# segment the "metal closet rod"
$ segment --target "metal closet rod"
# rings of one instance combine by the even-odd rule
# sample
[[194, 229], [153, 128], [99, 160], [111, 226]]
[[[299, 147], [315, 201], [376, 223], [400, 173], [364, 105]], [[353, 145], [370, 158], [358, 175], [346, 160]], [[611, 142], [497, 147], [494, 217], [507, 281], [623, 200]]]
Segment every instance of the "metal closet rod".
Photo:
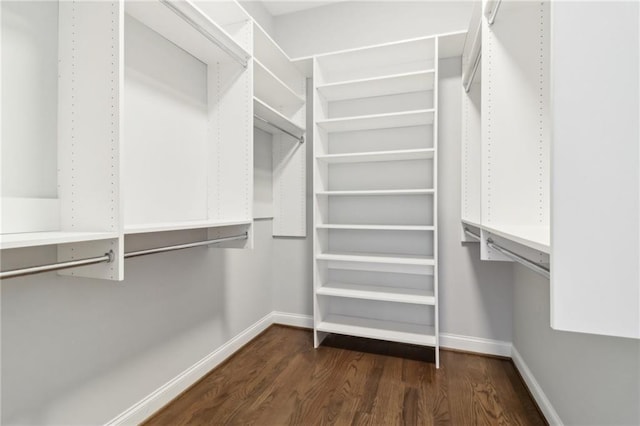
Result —
[[473, 232], [467, 227], [465, 227], [464, 230], [465, 234], [466, 234], [480, 241], [481, 240], [481, 236]]
[[302, 136], [298, 136], [292, 133], [273, 123], [263, 118], [258, 115], [254, 114], [254, 118], [255, 118], [279, 130], [289, 135], [298, 140], [301, 144], [304, 143], [304, 137]]
[[517, 262], [525, 266], [546, 277], [546, 278], [550, 278], [550, 271], [549, 269], [518, 254], [514, 252], [496, 244], [491, 238], [487, 238], [486, 242], [489, 247], [498, 251]]
[[[0, 272], [0, 279], [11, 278], [35, 274], [40, 273], [96, 264], [101, 263], [110, 263], [115, 260], [115, 256], [112, 250], [101, 256], [77, 260], [61, 262], [33, 267], [4, 271]], [[168, 246], [125, 253], [123, 258], [129, 258], [164, 252], [179, 250], [195, 247], [204, 246], [230, 241], [248, 239], [248, 234], [246, 231], [244, 234], [191, 243]]]
[[181, 10], [170, 0], [159, 0], [160, 2], [199, 32], [206, 38], [232, 57], [245, 68], [247, 68], [248, 63], [247, 59], [229, 47], [221, 41], [213, 34], [206, 29]]

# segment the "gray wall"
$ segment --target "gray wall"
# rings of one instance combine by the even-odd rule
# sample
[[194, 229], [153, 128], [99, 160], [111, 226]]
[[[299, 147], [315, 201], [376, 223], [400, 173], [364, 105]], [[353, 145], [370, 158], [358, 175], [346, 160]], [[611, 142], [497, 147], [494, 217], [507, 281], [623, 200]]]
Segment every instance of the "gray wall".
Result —
[[[199, 248], [126, 260], [125, 282], [118, 282], [62, 277], [52, 273], [3, 281], [0, 288], [2, 336], [2, 424], [103, 424], [163, 385], [273, 310], [271, 302], [272, 250], [271, 221], [257, 221], [255, 225], [255, 248], [251, 250], [227, 250]], [[19, 264], [37, 264], [55, 261], [55, 251], [50, 249], [21, 249], [4, 251], [1, 266], [9, 270]], [[148, 247], [207, 238], [197, 231], [152, 236], [147, 242]], [[129, 243], [136, 244], [141, 237], [137, 237]]]
[[[514, 268], [514, 330], [513, 343], [565, 425], [640, 425], [640, 341], [636, 340], [558, 331], [551, 329], [549, 325], [550, 313], [549, 280], [517, 264]], [[602, 283], [605, 292], [606, 283]]]

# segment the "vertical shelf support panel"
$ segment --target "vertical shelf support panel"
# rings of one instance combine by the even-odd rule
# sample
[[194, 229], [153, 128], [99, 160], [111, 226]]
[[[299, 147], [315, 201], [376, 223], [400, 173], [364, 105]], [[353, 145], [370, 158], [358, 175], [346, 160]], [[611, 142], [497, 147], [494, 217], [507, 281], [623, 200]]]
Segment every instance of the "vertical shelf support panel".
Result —
[[[88, 231], [121, 232], [120, 155], [120, 122], [123, 69], [121, 62], [123, 55], [122, 25], [124, 12], [122, 2], [59, 2], [59, 94], [58, 175], [61, 216], [61, 231]], [[58, 250], [58, 261], [67, 261], [112, 251], [115, 255], [115, 262], [59, 272], [60, 274], [117, 280], [123, 280], [123, 246], [122, 237], [110, 240], [60, 246]]]

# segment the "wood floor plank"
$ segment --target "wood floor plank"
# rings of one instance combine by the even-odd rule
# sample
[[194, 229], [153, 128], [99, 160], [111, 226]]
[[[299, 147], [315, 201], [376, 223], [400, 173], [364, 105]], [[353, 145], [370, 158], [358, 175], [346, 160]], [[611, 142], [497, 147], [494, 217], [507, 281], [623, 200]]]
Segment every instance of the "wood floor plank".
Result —
[[525, 426], [546, 424], [512, 363], [507, 360], [441, 350], [441, 369], [435, 370], [433, 349], [371, 340], [330, 335], [319, 349], [314, 349], [311, 331], [278, 326], [273, 326], [255, 339], [148, 420], [144, 425], [190, 425], [237, 424], [262, 426], [281, 425], [519, 425]]

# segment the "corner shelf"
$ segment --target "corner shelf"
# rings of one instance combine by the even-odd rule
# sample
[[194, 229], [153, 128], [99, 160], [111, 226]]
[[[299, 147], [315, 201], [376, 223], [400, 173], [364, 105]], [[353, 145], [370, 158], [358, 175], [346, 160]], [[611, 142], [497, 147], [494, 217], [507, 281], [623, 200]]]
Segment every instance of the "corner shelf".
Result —
[[363, 98], [433, 90], [434, 84], [434, 70], [428, 70], [362, 79], [332, 83], [318, 86], [316, 91], [328, 101], [337, 101], [351, 99], [358, 99]]
[[262, 64], [261, 62], [254, 58], [254, 78], [255, 96], [261, 99], [266, 103], [273, 106], [301, 107], [305, 104], [305, 99], [299, 95]]
[[331, 164], [348, 163], [374, 162], [389, 161], [420, 160], [434, 158], [435, 149], [430, 148], [420, 149], [385, 151], [339, 154], [329, 154], [315, 156], [318, 161]]
[[[254, 110], [254, 114], [274, 124], [287, 131], [300, 137], [304, 135], [305, 129], [294, 122], [255, 96], [253, 102]], [[269, 125], [259, 120], [255, 119], [254, 122], [254, 126], [260, 128], [260, 129], [272, 134], [280, 134], [281, 132]]]
[[76, 232], [51, 231], [47, 232], [33, 232], [27, 233], [5, 234], [0, 235], [0, 250], [9, 249], [61, 244], [83, 242], [115, 239], [119, 237], [119, 233], [109, 232]]
[[389, 128], [408, 127], [434, 124], [434, 109], [426, 109], [413, 111], [370, 115], [319, 120], [316, 123], [319, 127], [330, 133], [335, 132], [343, 132], [363, 130], [371, 130]]
[[343, 315], [329, 314], [316, 325], [317, 330], [323, 332], [342, 334], [354, 336], [427, 346], [436, 346], [435, 330], [433, 326], [405, 323], [390, 321], [384, 321]]
[[416, 289], [369, 285], [345, 283], [340, 283], [330, 282], [318, 288], [316, 291], [317, 295], [380, 301], [425, 305], [435, 305], [435, 299], [433, 291]]

